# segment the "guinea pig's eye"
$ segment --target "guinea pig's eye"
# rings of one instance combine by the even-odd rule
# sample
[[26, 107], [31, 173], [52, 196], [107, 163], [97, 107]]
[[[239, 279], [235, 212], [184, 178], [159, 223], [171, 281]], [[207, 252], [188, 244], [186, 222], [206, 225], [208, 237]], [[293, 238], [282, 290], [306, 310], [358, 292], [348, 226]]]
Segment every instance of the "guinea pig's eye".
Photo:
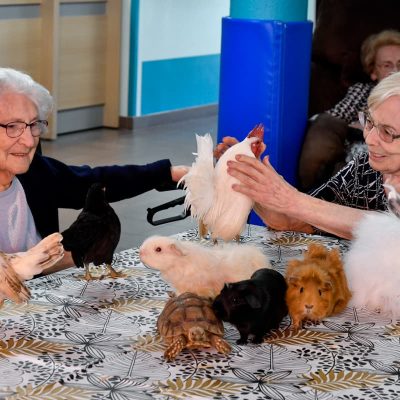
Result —
[[158, 247], [154, 250], [157, 252], [161, 252], [162, 251], [161, 247]]
[[304, 289], [302, 286], [300, 289], [300, 293], [303, 293]]
[[322, 296], [322, 291], [323, 290], [319, 289], [319, 295]]

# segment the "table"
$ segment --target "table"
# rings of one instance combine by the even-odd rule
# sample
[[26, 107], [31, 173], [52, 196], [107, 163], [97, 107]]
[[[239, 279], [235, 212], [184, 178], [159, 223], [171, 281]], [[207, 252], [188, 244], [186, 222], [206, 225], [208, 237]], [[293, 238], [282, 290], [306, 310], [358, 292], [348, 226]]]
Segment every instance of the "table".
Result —
[[[289, 318], [284, 320], [279, 331], [272, 334], [260, 345], [237, 346], [234, 341], [240, 336], [235, 328], [226, 323], [225, 336], [234, 349], [226, 357], [213, 350], [185, 350], [172, 362], [165, 362], [162, 356], [165, 347], [156, 334], [155, 327], [156, 320], [167, 298], [168, 285], [161, 279], [158, 272], [147, 268], [140, 262], [137, 249], [130, 249], [117, 254], [114, 266], [128, 276], [114, 280], [108, 279], [87, 282], [76, 278], [83, 271], [73, 268], [27, 282], [33, 294], [29, 304], [17, 305], [7, 302], [0, 311], [0, 398], [15, 399], [224, 399], [348, 399], [400, 399], [400, 324], [371, 310], [348, 308], [338, 316], [328, 318], [318, 325], [309, 325], [295, 335], [288, 330]], [[283, 273], [287, 259], [300, 256], [310, 242], [321, 242], [331, 248], [336, 246], [344, 253], [350, 243], [335, 238], [285, 232], [271, 232], [261, 227], [251, 226], [249, 235], [242, 237], [243, 241], [255, 243], [270, 257], [272, 266]], [[196, 240], [197, 232], [193, 230], [177, 235], [184, 240]]]

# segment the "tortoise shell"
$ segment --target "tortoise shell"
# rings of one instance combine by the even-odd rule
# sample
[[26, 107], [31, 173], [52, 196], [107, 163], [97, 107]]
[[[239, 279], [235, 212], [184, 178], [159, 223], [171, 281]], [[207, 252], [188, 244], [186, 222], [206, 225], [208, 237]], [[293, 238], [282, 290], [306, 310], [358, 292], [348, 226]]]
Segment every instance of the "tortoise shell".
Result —
[[167, 341], [181, 335], [187, 335], [191, 328], [200, 327], [206, 331], [219, 336], [223, 336], [224, 332], [223, 324], [216, 316], [212, 308], [210, 300], [188, 292], [186, 292], [180, 295], [170, 298], [166, 304], [157, 321], [157, 328], [161, 336]]

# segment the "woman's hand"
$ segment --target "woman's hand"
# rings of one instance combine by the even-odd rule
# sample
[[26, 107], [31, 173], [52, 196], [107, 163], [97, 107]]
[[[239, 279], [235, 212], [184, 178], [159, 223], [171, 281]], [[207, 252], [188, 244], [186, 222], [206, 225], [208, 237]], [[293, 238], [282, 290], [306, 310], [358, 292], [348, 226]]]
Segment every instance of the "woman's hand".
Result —
[[277, 173], [270, 163], [267, 155], [262, 162], [254, 158], [239, 154], [236, 158], [237, 162], [228, 162], [228, 173], [238, 179], [241, 183], [233, 185], [233, 189], [248, 196], [263, 207], [275, 212], [286, 214], [289, 209], [293, 206], [294, 199], [299, 192], [295, 188], [285, 181], [283, 177]]
[[171, 177], [174, 182], [178, 182], [181, 178], [189, 172], [190, 168], [190, 167], [182, 165], [178, 166], [172, 166], [171, 169]]

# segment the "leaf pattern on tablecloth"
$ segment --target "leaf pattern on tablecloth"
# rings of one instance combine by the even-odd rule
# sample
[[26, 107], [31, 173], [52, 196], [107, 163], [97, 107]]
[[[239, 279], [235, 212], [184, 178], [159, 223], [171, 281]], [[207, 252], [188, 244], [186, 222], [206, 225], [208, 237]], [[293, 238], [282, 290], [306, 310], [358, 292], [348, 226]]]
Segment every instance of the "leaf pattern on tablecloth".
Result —
[[284, 346], [289, 346], [291, 345], [296, 346], [305, 345], [317, 342], [322, 342], [333, 339], [335, 335], [331, 333], [319, 332], [315, 332], [303, 329], [295, 333], [289, 330], [281, 331], [273, 331], [263, 340], [270, 344], [274, 344]]
[[138, 336], [132, 346], [133, 349], [151, 352], [161, 352], [165, 351], [166, 347], [162, 340], [161, 336], [146, 335], [144, 336]]
[[51, 304], [36, 304], [33, 302], [27, 303], [15, 304], [10, 302], [6, 302], [0, 309], [0, 318], [11, 316], [23, 315], [29, 313], [40, 313], [45, 312], [52, 308]]
[[220, 395], [224, 396], [229, 395], [235, 395], [243, 385], [239, 384], [221, 381], [217, 379], [194, 379], [190, 378], [185, 380], [178, 378], [175, 380], [169, 380], [165, 382], [159, 387], [162, 394], [169, 396], [175, 399], [186, 399], [189, 397], [201, 397], [207, 399], [213, 398], [213, 396]]
[[22, 375], [22, 370], [16, 370], [15, 366], [6, 358], [0, 358], [0, 399], [1, 397], [1, 390], [5, 389], [9, 387], [17, 386], [21, 384], [23, 380]]
[[384, 382], [385, 378], [379, 375], [365, 372], [355, 372], [351, 371], [347, 372], [341, 371], [337, 372], [333, 371], [326, 372], [319, 370], [308, 375], [304, 375], [308, 380], [307, 385], [317, 390], [331, 392], [352, 388], [364, 388], [369, 386], [372, 387], [376, 386]]
[[52, 383], [52, 384], [40, 386], [41, 387], [33, 387], [32, 385], [28, 384], [26, 388], [17, 387], [16, 392], [14, 396], [7, 397], [7, 400], [58, 400], [62, 399], [75, 400], [81, 400], [90, 399], [93, 392], [88, 391], [87, 393], [81, 390], [60, 385], [56, 383]]
[[65, 326], [65, 330], [76, 332], [79, 332], [86, 335], [91, 334], [105, 335], [106, 334], [117, 334], [122, 338], [135, 338], [140, 331], [140, 328], [135, 323], [134, 319], [123, 314], [117, 312], [112, 309], [105, 309], [93, 314], [85, 314], [69, 322]]
[[149, 309], [154, 308], [158, 309], [160, 311], [162, 310], [165, 304], [165, 300], [145, 299], [120, 298], [119, 299], [115, 299], [112, 303], [105, 305], [104, 308], [110, 308], [122, 313], [126, 313], [142, 312]]
[[35, 339], [27, 339], [23, 338], [15, 340], [12, 338], [6, 341], [0, 340], [0, 357], [13, 357], [19, 355], [34, 356], [38, 356], [44, 353], [58, 353], [66, 350], [72, 347], [64, 344], [57, 343], [53, 343], [46, 341]]
[[[129, 275], [124, 279], [104, 279], [88, 283], [76, 278], [83, 270], [69, 269], [26, 282], [32, 293], [32, 300], [27, 304], [17, 305], [6, 303], [0, 313], [0, 398], [21, 399], [79, 399], [156, 400], [201, 398], [209, 400], [262, 400], [267, 399], [294, 400], [390, 400], [400, 398], [400, 323], [372, 310], [349, 307], [339, 314], [325, 319], [317, 324], [307, 324], [295, 334], [288, 330], [290, 317], [284, 318], [278, 331], [271, 332], [260, 345], [237, 345], [238, 331], [233, 325], [226, 323], [224, 337], [232, 345], [232, 352], [226, 356], [213, 349], [185, 349], [172, 361], [167, 362], [163, 356], [166, 347], [156, 332], [156, 321], [168, 297], [169, 286], [160, 276], [159, 272], [146, 267], [140, 263], [138, 248], [120, 252], [114, 260], [117, 269]], [[290, 258], [301, 257], [309, 242], [319, 242], [331, 248], [338, 248], [343, 253], [347, 251], [350, 242], [336, 238], [285, 232], [268, 231], [264, 228], [252, 226], [250, 235], [244, 231], [242, 241], [254, 244], [270, 257], [272, 267], [283, 273]], [[199, 240], [196, 229], [175, 236], [184, 240]]]

